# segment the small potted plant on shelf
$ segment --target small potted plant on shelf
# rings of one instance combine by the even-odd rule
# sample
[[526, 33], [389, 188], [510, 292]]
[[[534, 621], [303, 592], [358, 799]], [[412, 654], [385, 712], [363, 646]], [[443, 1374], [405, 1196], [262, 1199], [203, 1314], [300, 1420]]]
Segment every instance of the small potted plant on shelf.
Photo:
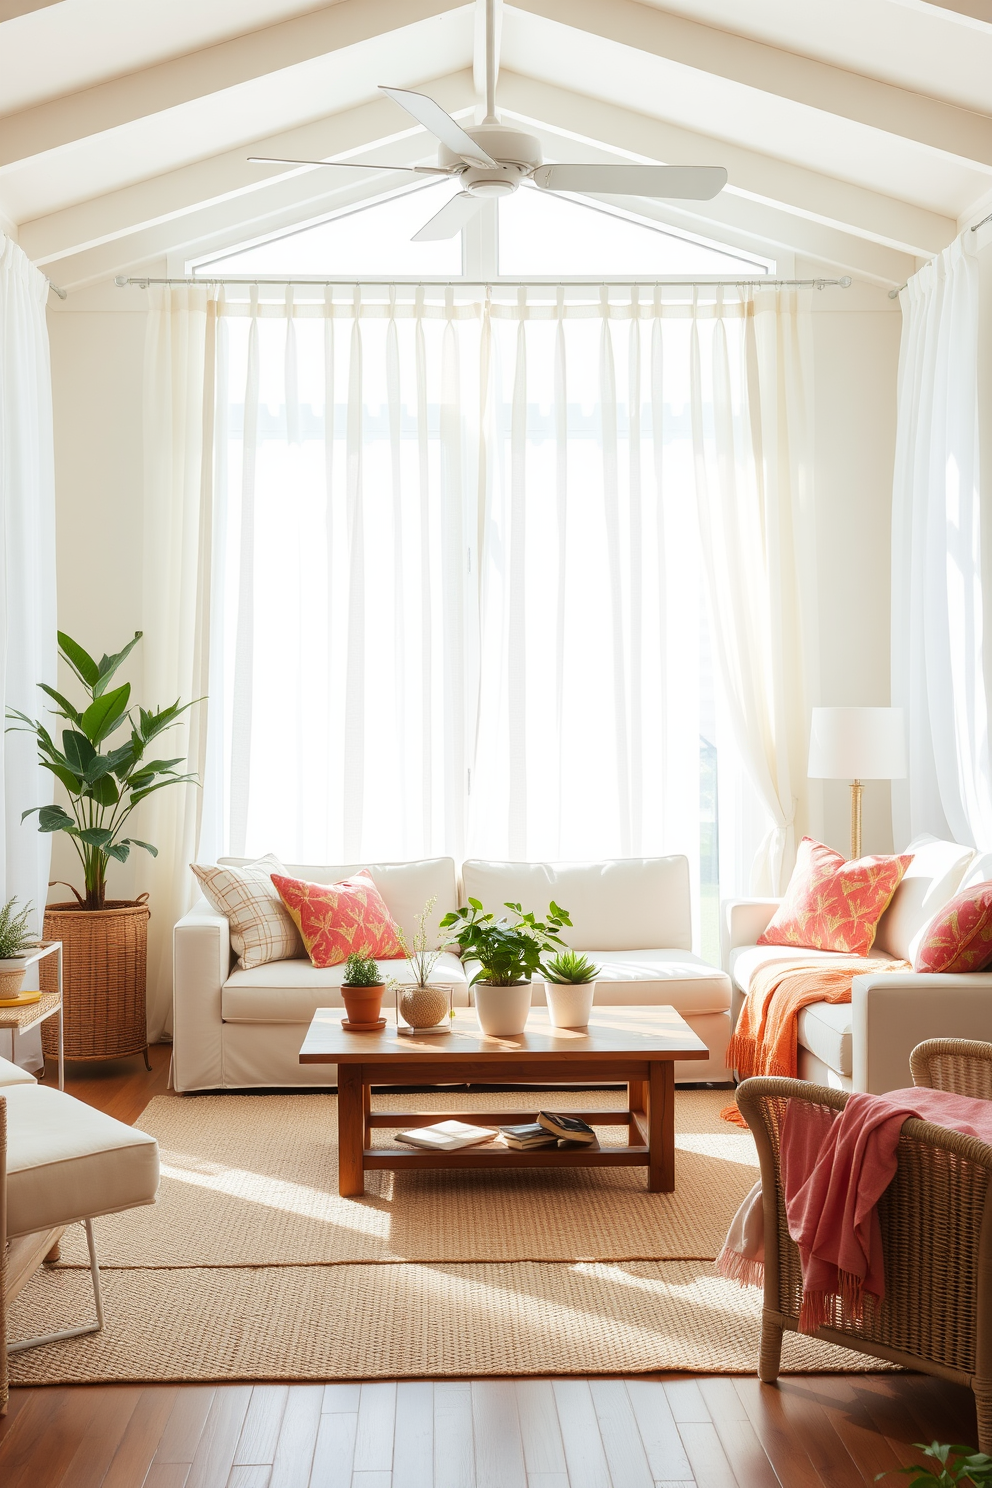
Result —
[[504, 907], [513, 913], [515, 921], [486, 912], [480, 900], [470, 898], [467, 907], [447, 913], [440, 923], [440, 929], [454, 929], [453, 943], [458, 945], [466, 961], [479, 963], [470, 985], [474, 988], [477, 1017], [483, 1032], [491, 1036], [515, 1036], [523, 1032], [531, 1002], [531, 978], [544, 970], [542, 958], [553, 955], [566, 946], [557, 933], [571, 923], [568, 913], [551, 901], [547, 921], [538, 921], [533, 913], [523, 911], [521, 905], [507, 902]]
[[347, 1014], [347, 1025], [354, 1031], [369, 1031], [383, 1026], [385, 1020], [379, 1017], [385, 985], [379, 967], [374, 957], [363, 952], [353, 952], [347, 957], [341, 991]]
[[551, 1023], [559, 1028], [585, 1028], [589, 1022], [599, 969], [582, 953], [567, 948], [544, 965], [546, 991]]
[[26, 969], [22, 960], [25, 951], [36, 946], [36, 940], [26, 926], [32, 906], [28, 905], [16, 913], [17, 898], [12, 896], [0, 910], [0, 1006], [11, 1006], [23, 1002], [40, 1001], [40, 992], [20, 993]]
[[392, 979], [388, 985], [396, 990], [398, 1014], [408, 1027], [426, 1030], [437, 1028], [447, 1030], [450, 1010], [450, 987], [431, 984], [431, 979], [438, 960], [443, 952], [443, 946], [431, 946], [428, 924], [437, 896], [431, 896], [417, 920], [417, 927], [410, 945], [401, 927], [396, 931], [414, 976], [412, 983], [400, 983]]

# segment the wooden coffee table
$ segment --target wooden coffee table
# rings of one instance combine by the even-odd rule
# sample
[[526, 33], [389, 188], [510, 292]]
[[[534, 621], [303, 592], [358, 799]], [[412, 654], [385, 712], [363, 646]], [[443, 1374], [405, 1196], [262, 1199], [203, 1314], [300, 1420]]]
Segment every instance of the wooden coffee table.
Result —
[[[513, 1038], [488, 1037], [479, 1030], [474, 1009], [456, 1009], [451, 1034], [400, 1038], [393, 1024], [375, 1033], [353, 1033], [342, 1029], [342, 1008], [317, 1009], [299, 1056], [301, 1064], [337, 1064], [338, 1073], [339, 1191], [343, 1197], [363, 1194], [365, 1171], [379, 1169], [646, 1166], [649, 1191], [674, 1191], [674, 1060], [707, 1060], [709, 1050], [671, 1006], [595, 1008], [587, 1030], [554, 1029], [545, 1008], [532, 1008], [524, 1034]], [[590, 1085], [623, 1082], [628, 1088], [628, 1110], [574, 1110], [588, 1124], [628, 1126], [628, 1146], [615, 1148], [511, 1150], [500, 1146], [469, 1147], [443, 1154], [417, 1149], [371, 1148], [373, 1128], [407, 1128], [452, 1119], [492, 1128], [534, 1120], [536, 1107], [522, 1097], [523, 1110], [412, 1113], [371, 1110], [371, 1089], [378, 1085], [410, 1085], [426, 1088], [465, 1082]]]

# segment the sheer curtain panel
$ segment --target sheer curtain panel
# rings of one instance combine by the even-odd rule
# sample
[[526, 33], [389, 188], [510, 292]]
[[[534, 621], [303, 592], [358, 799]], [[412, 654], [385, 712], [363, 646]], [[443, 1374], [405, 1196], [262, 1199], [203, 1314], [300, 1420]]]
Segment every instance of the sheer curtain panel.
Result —
[[923, 831], [981, 847], [992, 846], [992, 793], [983, 637], [982, 546], [989, 534], [983, 533], [980, 495], [978, 378], [979, 270], [973, 235], [967, 231], [910, 280], [902, 294], [903, 324], [899, 371], [892, 533], [892, 704], [904, 707], [908, 731], [909, 767], [907, 781], [892, 783], [894, 837], [900, 847]]
[[[0, 541], [2, 545], [3, 594], [0, 681], [4, 710], [13, 707], [33, 717], [40, 716], [44, 700], [37, 683], [56, 684], [55, 517], [51, 375], [46, 310], [48, 283], [18, 246], [0, 234]], [[20, 822], [23, 810], [52, 800], [52, 776], [39, 767], [33, 739], [25, 733], [4, 734], [0, 799], [4, 828], [4, 857], [0, 869], [0, 903], [13, 895], [33, 905], [32, 928], [40, 933], [43, 907], [47, 899], [51, 837], [38, 832], [36, 816]]]
[[[207, 288], [152, 286], [146, 344], [145, 400], [143, 704], [152, 706], [207, 697], [211, 602], [215, 380], [218, 300]], [[172, 928], [195, 897], [188, 866], [197, 856], [202, 798], [198, 787], [181, 786], [155, 792], [141, 807], [141, 836], [159, 848], [157, 858], [137, 851], [134, 859], [139, 887], [149, 892], [148, 1029], [152, 1042], [171, 1032], [172, 984]], [[205, 776], [208, 701], [187, 712], [179, 729], [163, 737], [164, 754], [189, 756], [187, 768]]]

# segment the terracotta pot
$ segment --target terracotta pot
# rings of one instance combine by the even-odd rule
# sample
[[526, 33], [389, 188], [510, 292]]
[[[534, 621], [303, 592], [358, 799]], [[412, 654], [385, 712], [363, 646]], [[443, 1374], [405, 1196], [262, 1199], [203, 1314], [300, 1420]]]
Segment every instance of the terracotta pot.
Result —
[[379, 1019], [385, 983], [368, 986], [356, 987], [343, 985], [341, 991], [349, 1022], [358, 1024], [375, 1022]]
[[[44, 911], [44, 939], [63, 942], [63, 993], [64, 1051], [66, 1059], [101, 1060], [143, 1053], [148, 1065], [146, 1022], [147, 903], [139, 901], [108, 901], [104, 910], [89, 910], [74, 903], [51, 903]], [[42, 1024], [42, 1050], [48, 1059], [57, 1056], [57, 1022], [53, 1017]], [[39, 964], [39, 980], [43, 991], [57, 991], [56, 958], [48, 957]]]
[[531, 1004], [531, 983], [527, 981], [507, 986], [495, 986], [482, 982], [476, 983], [474, 989], [477, 1017], [481, 1030], [489, 1036], [511, 1037], [523, 1034]]

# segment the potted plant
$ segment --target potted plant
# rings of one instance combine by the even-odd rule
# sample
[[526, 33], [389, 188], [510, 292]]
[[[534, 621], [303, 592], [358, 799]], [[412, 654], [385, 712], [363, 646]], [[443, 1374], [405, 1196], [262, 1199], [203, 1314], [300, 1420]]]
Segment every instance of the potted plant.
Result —
[[585, 1028], [589, 1022], [599, 969], [583, 954], [567, 948], [544, 965], [546, 991], [551, 1023], [559, 1028]]
[[875, 1482], [895, 1474], [913, 1478], [909, 1488], [952, 1488], [956, 1485], [968, 1484], [972, 1488], [988, 1488], [992, 1483], [992, 1458], [965, 1445], [946, 1445], [934, 1441], [928, 1445], [923, 1443], [914, 1444], [934, 1466], [918, 1464], [892, 1469], [875, 1474]]
[[491, 1036], [516, 1036], [523, 1032], [531, 1002], [531, 980], [534, 974], [543, 970], [542, 958], [565, 948], [557, 931], [572, 924], [567, 912], [551, 901], [547, 922], [538, 921], [532, 913], [525, 913], [520, 904], [506, 903], [504, 907], [513, 913], [516, 922], [487, 913], [479, 899], [469, 899], [468, 906], [448, 913], [440, 922], [440, 929], [454, 929], [453, 942], [459, 946], [466, 960], [478, 962], [479, 968], [469, 984], [474, 987], [477, 1016], [482, 1031]]
[[32, 1002], [40, 999], [40, 993], [22, 994], [20, 989], [25, 975], [23, 952], [37, 944], [36, 939], [28, 929], [27, 922], [31, 909], [30, 904], [19, 912], [15, 912], [17, 898], [12, 896], [0, 910], [0, 1005], [9, 1006], [21, 1002]]
[[371, 1030], [381, 1026], [384, 1020], [380, 1019], [380, 1011], [385, 985], [376, 960], [363, 952], [353, 952], [347, 957], [341, 991], [347, 1013], [347, 1021], [356, 1031]]
[[431, 977], [437, 962], [443, 951], [443, 946], [430, 946], [427, 925], [437, 897], [431, 896], [417, 920], [417, 927], [410, 947], [401, 926], [396, 931], [414, 976], [413, 983], [390, 982], [396, 988], [398, 1012], [408, 1026], [421, 1029], [432, 1029], [443, 1023], [448, 1017], [450, 1010], [450, 987], [431, 984]]
[[[36, 737], [40, 765], [51, 772], [66, 790], [70, 810], [57, 803], [29, 809], [21, 820], [37, 812], [39, 831], [67, 833], [82, 867], [84, 893], [69, 884], [76, 901], [47, 905], [44, 920], [44, 938], [63, 942], [64, 1038], [67, 1058], [99, 1059], [143, 1052], [148, 1063], [145, 1024], [145, 979], [148, 908], [144, 901], [109, 900], [105, 894], [108, 861], [125, 862], [134, 846], [157, 856], [154, 845], [123, 834], [137, 805], [161, 788], [197, 780], [195, 775], [176, 771], [184, 757], [147, 759], [152, 742], [177, 723], [190, 704], [175, 703], [153, 710], [130, 708], [130, 684], [110, 686], [119, 668], [141, 638], [141, 631], [118, 653], [96, 660], [68, 635], [58, 631], [59, 654], [85, 689], [80, 707], [46, 684], [38, 684], [54, 702], [53, 715], [62, 721], [61, 734], [15, 709], [7, 712], [15, 727]], [[55, 1032], [43, 1027], [44, 1053], [54, 1054]]]

